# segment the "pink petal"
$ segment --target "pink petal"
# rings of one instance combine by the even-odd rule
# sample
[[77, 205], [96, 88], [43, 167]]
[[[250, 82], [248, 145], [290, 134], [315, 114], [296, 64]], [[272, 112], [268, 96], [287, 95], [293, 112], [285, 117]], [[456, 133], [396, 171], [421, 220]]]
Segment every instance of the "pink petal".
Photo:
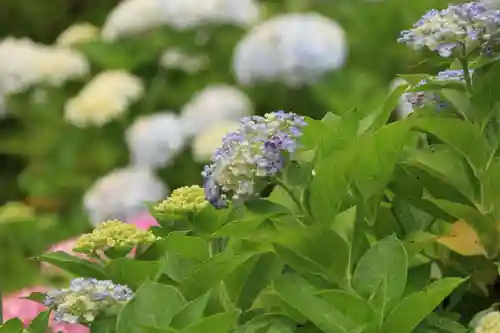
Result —
[[146, 230], [153, 226], [159, 226], [159, 225], [155, 218], [148, 212], [144, 212], [127, 221], [127, 223], [133, 224], [137, 226], [137, 227], [141, 229]]

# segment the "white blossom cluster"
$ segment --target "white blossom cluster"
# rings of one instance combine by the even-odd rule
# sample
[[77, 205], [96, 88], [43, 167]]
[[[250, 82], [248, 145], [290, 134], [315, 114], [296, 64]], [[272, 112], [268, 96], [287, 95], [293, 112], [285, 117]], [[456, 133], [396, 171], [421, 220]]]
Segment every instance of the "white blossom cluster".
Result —
[[474, 333], [495, 333], [500, 332], [500, 312], [496, 311], [491, 311], [480, 319], [476, 327], [475, 328]]
[[[398, 101], [398, 105], [395, 111], [396, 113], [397, 118], [400, 119], [407, 117], [409, 114], [413, 112], [413, 107], [411, 103], [409, 102], [404, 94], [403, 94], [399, 97]], [[407, 81], [401, 78], [396, 78], [391, 82], [390, 89], [391, 92], [403, 85], [409, 84]]]
[[102, 126], [124, 113], [132, 103], [136, 102], [144, 94], [144, 87], [142, 81], [137, 77], [124, 71], [116, 70], [112, 70], [99, 73], [80, 91], [78, 95], [68, 100], [65, 106], [65, 118], [69, 123], [79, 127], [96, 126]]
[[248, 26], [254, 24], [259, 17], [260, 9], [255, 0], [138, 0], [124, 0], [114, 8], [107, 18], [102, 31], [103, 39], [111, 41], [162, 26], [169, 26], [178, 30], [192, 29], [207, 24], [231, 24], [241, 26]]
[[193, 95], [190, 101], [183, 106], [181, 110], [181, 116], [184, 123], [190, 134], [193, 135], [222, 122], [232, 120], [236, 121], [252, 113], [252, 105], [248, 96], [240, 90], [231, 86], [223, 84], [217, 84], [209, 86]]
[[192, 55], [185, 53], [178, 49], [174, 48], [169, 48], [163, 52], [160, 58], [160, 64], [163, 68], [168, 69], [178, 69], [190, 74], [196, 73], [204, 69], [208, 66], [209, 62], [209, 58], [207, 56], [199, 55]]
[[184, 147], [187, 140], [187, 136], [184, 125], [178, 116], [171, 112], [160, 112], [152, 115], [142, 116], [136, 119], [134, 123], [126, 130], [125, 138], [130, 151], [132, 165], [156, 168], [166, 166]]
[[253, 84], [263, 81], [281, 82], [291, 86], [298, 86], [314, 82], [327, 72], [342, 67], [345, 62], [348, 48], [344, 31], [341, 26], [334, 21], [317, 13], [293, 13], [277, 16], [253, 28], [236, 46], [233, 62], [233, 70], [239, 82], [246, 85]]
[[125, 168], [115, 170], [97, 180], [84, 196], [84, 206], [90, 221], [94, 226], [107, 220], [111, 220], [116, 219], [126, 221], [142, 213], [147, 212], [146, 202], [154, 202], [165, 198], [169, 188], [148, 168], [134, 167], [130, 166]]
[[89, 23], [77, 23], [72, 25], [62, 32], [58, 37], [56, 41], [56, 45], [67, 46], [71, 46], [75, 44], [91, 41], [99, 38], [99, 28]]
[[87, 75], [90, 69], [89, 64], [85, 57], [77, 51], [68, 49], [43, 45], [26, 38], [19, 39], [10, 37], [0, 41], [0, 91], [3, 94], [19, 93], [31, 87], [43, 84], [56, 87], [60, 86], [69, 80], [78, 79]]

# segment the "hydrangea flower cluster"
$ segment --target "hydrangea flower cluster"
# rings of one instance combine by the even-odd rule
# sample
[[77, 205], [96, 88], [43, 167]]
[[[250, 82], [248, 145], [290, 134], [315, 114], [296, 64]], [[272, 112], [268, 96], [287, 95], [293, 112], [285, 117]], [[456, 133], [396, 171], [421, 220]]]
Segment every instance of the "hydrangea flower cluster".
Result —
[[91, 278], [75, 278], [70, 283], [69, 288], [50, 291], [46, 294], [43, 304], [48, 307], [54, 310], [54, 320], [59, 323], [66, 323], [71, 324], [92, 322], [97, 315], [103, 311], [112, 312], [116, 311], [125, 303], [133, 297], [133, 293], [131, 289], [126, 286], [115, 284], [111, 281], [107, 280], [98, 280]]
[[[438, 94], [433, 91], [419, 91], [415, 92], [408, 92], [403, 95], [410, 104], [415, 108], [419, 108], [431, 104], [436, 104], [437, 110], [441, 110], [446, 107], [446, 104], [441, 98]], [[422, 86], [426, 84], [431, 82], [454, 81], [464, 81], [464, 72], [461, 68], [457, 70], [446, 70], [439, 72], [436, 76], [429, 79], [425, 79], [421, 81], [417, 84], [417, 87]], [[470, 75], [474, 73], [473, 69], [469, 70]]]
[[253, 116], [243, 118], [237, 131], [228, 134], [223, 138], [222, 147], [218, 149], [212, 159], [212, 164], [206, 165], [202, 174], [205, 179], [204, 187], [206, 199], [213, 205], [218, 208], [226, 206], [228, 200], [239, 201], [244, 201], [254, 196], [261, 185], [264, 185], [284, 167], [286, 159], [286, 153], [293, 153], [297, 148], [297, 139], [302, 133], [301, 128], [306, 125], [304, 118], [292, 113], [287, 113], [279, 111], [260, 116]]
[[493, 333], [500, 332], [500, 312], [496, 311], [492, 311], [487, 314], [483, 317], [481, 318], [476, 327], [474, 333]]
[[453, 4], [442, 10], [430, 10], [415, 24], [412, 29], [402, 31], [398, 42], [406, 44], [415, 49], [419, 49], [426, 47], [433, 51], [437, 51], [441, 57], [449, 57], [456, 48], [463, 47], [468, 51], [489, 41], [491, 36], [500, 28], [500, 10], [491, 9], [481, 3], [471, 2], [463, 4]]
[[96, 253], [100, 251], [105, 251], [111, 248], [122, 249], [131, 249], [140, 245], [147, 245], [152, 243], [158, 239], [150, 230], [141, 230], [132, 224], [128, 224], [118, 220], [111, 220], [102, 223], [91, 233], [82, 235], [78, 240], [73, 251], [87, 253]]
[[209, 204], [205, 198], [204, 189], [196, 185], [191, 186], [187, 186], [175, 189], [167, 199], [157, 204], [154, 208], [158, 213], [168, 215], [181, 215], [199, 212]]

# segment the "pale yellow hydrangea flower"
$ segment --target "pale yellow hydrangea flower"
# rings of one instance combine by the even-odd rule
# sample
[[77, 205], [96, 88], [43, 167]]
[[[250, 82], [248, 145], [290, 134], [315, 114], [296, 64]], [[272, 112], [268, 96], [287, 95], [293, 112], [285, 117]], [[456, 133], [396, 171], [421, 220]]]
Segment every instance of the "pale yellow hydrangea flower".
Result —
[[215, 125], [211, 126], [199, 133], [195, 136], [192, 145], [192, 154], [195, 161], [200, 162], [208, 162], [211, 158], [217, 149], [222, 146], [222, 141], [224, 136], [229, 133], [237, 130], [240, 126], [239, 122], [235, 121], [226, 121]]
[[182, 215], [199, 212], [208, 205], [208, 201], [206, 201], [204, 191], [200, 186], [194, 185], [192, 186], [187, 186], [175, 189], [167, 199], [157, 204], [154, 208], [159, 214], [170, 215]]
[[148, 231], [138, 229], [135, 225], [125, 223], [119, 220], [112, 220], [101, 223], [91, 233], [82, 235], [78, 240], [73, 251], [87, 253], [96, 253], [100, 251], [105, 251], [111, 248], [133, 248], [139, 245], [147, 245], [152, 243], [158, 239], [149, 229]]
[[138, 100], [144, 94], [144, 86], [141, 79], [125, 71], [117, 70], [111, 70], [100, 73], [91, 80], [80, 92], [77, 96], [70, 99], [66, 102], [65, 109], [65, 118], [69, 123], [79, 127], [96, 126], [102, 126], [126, 112], [130, 105]]
[[499, 333], [500, 331], [500, 312], [496, 311], [494, 311], [487, 314], [479, 320], [478, 324], [475, 329], [475, 333]]
[[100, 33], [99, 28], [89, 23], [77, 23], [72, 25], [62, 32], [56, 40], [56, 44], [62, 46], [71, 46], [75, 44], [86, 42], [100, 38]]

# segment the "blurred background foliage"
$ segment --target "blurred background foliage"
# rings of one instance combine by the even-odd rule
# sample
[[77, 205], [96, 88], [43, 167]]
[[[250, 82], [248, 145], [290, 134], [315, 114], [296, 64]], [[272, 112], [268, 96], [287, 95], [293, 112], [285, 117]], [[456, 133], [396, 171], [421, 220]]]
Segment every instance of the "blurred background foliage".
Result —
[[[130, 71], [144, 79], [147, 99], [141, 101], [121, 120], [96, 129], [80, 130], [65, 123], [62, 114], [65, 100], [82, 89], [82, 84], [68, 84], [62, 89], [47, 89], [49, 98], [41, 105], [27, 102], [33, 91], [16, 95], [9, 99], [9, 111], [16, 115], [0, 119], [0, 204], [11, 202], [23, 202], [33, 209], [26, 216], [9, 213], [0, 218], [0, 286], [5, 290], [13, 290], [39, 281], [38, 268], [32, 262], [22, 259], [36, 255], [51, 245], [87, 230], [90, 226], [81, 204], [83, 194], [95, 180], [116, 168], [126, 166], [129, 158], [122, 133], [137, 115], [150, 114], [160, 110], [172, 110], [177, 113], [194, 93], [213, 83], [237, 84], [231, 69], [231, 62], [234, 46], [244, 33], [242, 29], [231, 27], [205, 27], [213, 38], [201, 46], [193, 42], [197, 37], [192, 33], [179, 33], [161, 28], [132, 37], [111, 47], [98, 42], [82, 45], [81, 50], [91, 61], [93, 74], [106, 69], [120, 68]], [[344, 67], [325, 76], [316, 84], [295, 89], [279, 84], [264, 84], [254, 87], [240, 87], [251, 99], [255, 112], [261, 114], [275, 110], [283, 109], [317, 118], [329, 111], [342, 113], [354, 108], [369, 112], [386, 98], [391, 82], [398, 73], [434, 72], [446, 66], [431, 56], [425, 55], [430, 61], [422, 62], [425, 56], [396, 43], [400, 30], [410, 27], [427, 9], [444, 7], [448, 1], [440, 0], [308, 0], [262, 0], [267, 18], [284, 12], [309, 10], [321, 13], [337, 21], [347, 33], [348, 57]], [[120, 0], [2, 0], [0, 7], [0, 37], [28, 37], [37, 42], [51, 45], [60, 33], [76, 22], [86, 22], [101, 27], [110, 11], [118, 4]], [[193, 52], [202, 52], [210, 58], [210, 68], [195, 74], [188, 74], [175, 70], [158, 70], [156, 59], [159, 51], [169, 46], [180, 46]], [[158, 169], [158, 173], [171, 189], [184, 185], [201, 182], [200, 171], [203, 165], [194, 162], [188, 148], [170, 166]], [[36, 107], [52, 111], [36, 110], [25, 111]]]

